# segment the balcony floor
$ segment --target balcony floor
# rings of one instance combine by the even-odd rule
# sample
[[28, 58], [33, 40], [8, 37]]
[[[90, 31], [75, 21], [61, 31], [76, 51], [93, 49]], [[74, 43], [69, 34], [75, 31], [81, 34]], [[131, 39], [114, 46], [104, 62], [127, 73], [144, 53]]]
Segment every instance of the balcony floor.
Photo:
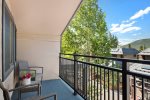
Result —
[[[42, 86], [42, 91], [41, 95], [45, 95], [51, 93], [57, 93], [57, 96], [58, 100], [84, 100], [78, 95], [74, 96], [73, 94], [73, 90], [65, 83], [60, 79], [55, 79], [57, 80], [49, 80], [43, 81]], [[30, 93], [23, 93], [22, 96], [22, 100], [31, 96], [33, 96], [37, 95], [37, 93], [32, 92]], [[12, 100], [17, 100], [18, 97], [17, 92], [14, 92], [12, 96]], [[54, 99], [49, 99], [52, 100]], [[46, 100], [48, 100], [47, 98]]]

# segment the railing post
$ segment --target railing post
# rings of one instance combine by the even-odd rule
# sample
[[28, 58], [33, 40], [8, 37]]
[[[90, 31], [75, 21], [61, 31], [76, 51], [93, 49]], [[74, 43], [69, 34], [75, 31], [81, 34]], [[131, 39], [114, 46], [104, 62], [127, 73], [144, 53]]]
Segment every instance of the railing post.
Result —
[[76, 54], [73, 54], [74, 60], [74, 95], [78, 94], [76, 93], [77, 85], [77, 68], [76, 64], [77, 66], [76, 61], [77, 61]]
[[129, 84], [130, 86], [129, 79], [129, 75], [127, 75], [127, 70], [129, 69], [127, 65], [127, 62], [123, 60], [122, 63], [122, 71], [123, 69], [122, 76], [122, 89], [123, 95], [122, 99], [125, 100], [130, 100], [130, 91], [129, 88], [130, 90]]
[[62, 73], [60, 72], [61, 70], [60, 71], [61, 63], [61, 53], [59, 53], [59, 78], [61, 75], [60, 74]]

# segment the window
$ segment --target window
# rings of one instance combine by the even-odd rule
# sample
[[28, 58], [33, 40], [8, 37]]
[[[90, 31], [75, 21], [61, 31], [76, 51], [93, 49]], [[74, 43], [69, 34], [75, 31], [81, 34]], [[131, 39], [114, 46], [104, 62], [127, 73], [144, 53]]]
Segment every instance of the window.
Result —
[[15, 24], [13, 20], [13, 18], [5, 2], [3, 2], [3, 25], [2, 23], [3, 31], [3, 72], [2, 70], [3, 82], [7, 77], [10, 74], [14, 68], [15, 63], [16, 59], [16, 29]]

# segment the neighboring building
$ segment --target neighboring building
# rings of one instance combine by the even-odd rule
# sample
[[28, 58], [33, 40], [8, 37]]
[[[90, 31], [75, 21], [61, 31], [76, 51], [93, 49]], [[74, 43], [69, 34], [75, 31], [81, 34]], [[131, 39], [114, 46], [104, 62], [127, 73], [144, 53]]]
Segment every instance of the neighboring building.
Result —
[[148, 48], [144, 50], [138, 54], [138, 58], [144, 60], [150, 60], [150, 48]]
[[[136, 64], [132, 64], [130, 67], [130, 70], [136, 72], [144, 74], [146, 74], [150, 75], [150, 65], [140, 64], [134, 63]], [[137, 55], [139, 60], [150, 60], [150, 48], [148, 48], [144, 50], [141, 52], [137, 54], [139, 55]]]
[[[129, 67], [130, 69], [129, 70], [133, 72], [145, 75], [150, 75], [150, 65], [143, 64], [139, 64], [135, 63], [133, 64]], [[150, 60], [150, 48], [148, 48], [144, 50], [137, 55], [139, 60]], [[145, 89], [145, 97], [149, 98], [147, 99], [149, 100], [150, 98], [150, 80], [144, 80], [145, 82], [144, 81]], [[142, 82], [141, 84], [142, 80], [140, 78], [136, 78], [137, 88], [138, 89], [140, 89], [142, 86]], [[131, 81], [133, 84], [133, 80], [131, 77]], [[139, 90], [139, 93], [141, 93], [143, 92]], [[132, 92], [133, 94], [133, 91]]]
[[137, 56], [136, 56], [139, 52], [139, 51], [133, 48], [115, 48], [111, 50], [112, 57], [123, 58], [136, 59], [137, 59]]
[[[140, 64], [135, 63], [133, 64], [129, 67], [131, 72], [140, 73], [138, 74], [147, 75], [149, 76], [150, 74], [150, 65]], [[144, 87], [145, 85], [144, 90], [145, 94], [144, 95], [147, 99], [145, 100], [150, 100], [150, 80], [146, 79], [144, 79]], [[137, 94], [140, 98], [141, 97], [142, 91], [141, 92], [142, 84], [142, 79], [138, 77], [136, 77], [136, 84]], [[133, 97], [134, 94], [133, 88], [135, 88], [133, 86], [134, 82], [133, 78], [130, 77], [131, 86], [132, 86], [131, 90], [132, 92], [131, 91]]]
[[[112, 57], [121, 58], [135, 59], [137, 59], [137, 55], [139, 52], [139, 51], [133, 48], [113, 48], [112, 50], [111, 48], [111, 53]], [[120, 67], [118, 68], [122, 68], [122, 62], [118, 61], [114, 61], [113, 64], [114, 65]], [[126, 64], [129, 66], [132, 64], [128, 63]]]

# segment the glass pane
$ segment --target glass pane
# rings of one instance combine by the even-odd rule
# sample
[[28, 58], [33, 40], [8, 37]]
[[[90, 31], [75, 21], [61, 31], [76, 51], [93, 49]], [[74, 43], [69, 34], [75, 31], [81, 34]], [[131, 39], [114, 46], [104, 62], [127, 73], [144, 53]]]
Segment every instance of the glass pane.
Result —
[[10, 56], [11, 52], [10, 51], [10, 44], [11, 46], [10, 41], [10, 36], [11, 38], [10, 33], [10, 20], [9, 13], [5, 8], [5, 16], [4, 25], [5, 23], [4, 30], [4, 38], [5, 36], [4, 41], [4, 45], [5, 49], [4, 52], [5, 58], [4, 56], [5, 64], [5, 73], [10, 67], [10, 59], [11, 61]]

